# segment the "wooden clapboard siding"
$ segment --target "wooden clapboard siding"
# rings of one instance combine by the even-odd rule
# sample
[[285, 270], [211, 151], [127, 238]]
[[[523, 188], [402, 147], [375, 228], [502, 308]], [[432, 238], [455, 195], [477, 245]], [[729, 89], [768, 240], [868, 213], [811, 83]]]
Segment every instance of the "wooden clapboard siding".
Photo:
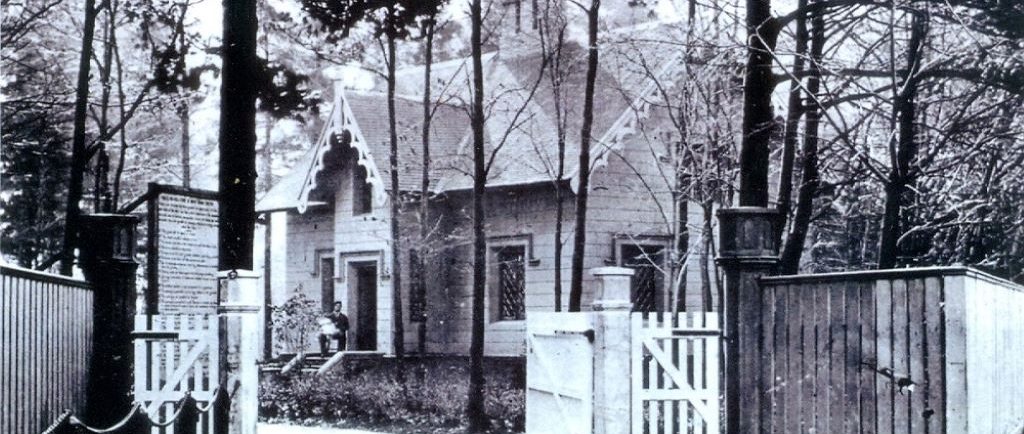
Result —
[[37, 272], [0, 264], [0, 381], [0, 432], [15, 434], [40, 432], [67, 408], [77, 412], [84, 412], [88, 365], [91, 350], [93, 294], [89, 285], [79, 280]]
[[[771, 380], [770, 392], [762, 395], [772, 403], [761, 414], [761, 425], [777, 432], [876, 433], [1016, 433], [1024, 424], [1024, 360], [1018, 356], [1024, 352], [1024, 288], [967, 268], [928, 268], [886, 271], [771, 277], [763, 279], [763, 300], [772, 319], [764, 318], [763, 346], [766, 350], [761, 373]], [[814, 387], [787, 388], [809, 378]]]

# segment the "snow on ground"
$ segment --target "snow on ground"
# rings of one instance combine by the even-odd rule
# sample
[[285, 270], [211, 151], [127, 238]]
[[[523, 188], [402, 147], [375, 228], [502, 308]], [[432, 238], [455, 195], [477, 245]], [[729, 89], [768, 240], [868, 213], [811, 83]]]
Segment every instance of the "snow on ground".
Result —
[[348, 429], [324, 427], [312, 427], [283, 424], [268, 424], [260, 423], [257, 427], [257, 434], [387, 434], [378, 432], [353, 429]]

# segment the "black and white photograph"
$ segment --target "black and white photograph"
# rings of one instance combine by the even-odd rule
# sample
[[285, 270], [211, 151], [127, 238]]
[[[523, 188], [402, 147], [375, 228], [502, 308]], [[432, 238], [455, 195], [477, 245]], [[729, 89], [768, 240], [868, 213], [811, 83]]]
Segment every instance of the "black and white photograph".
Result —
[[1024, 434], [1024, 0], [0, 0], [0, 434]]

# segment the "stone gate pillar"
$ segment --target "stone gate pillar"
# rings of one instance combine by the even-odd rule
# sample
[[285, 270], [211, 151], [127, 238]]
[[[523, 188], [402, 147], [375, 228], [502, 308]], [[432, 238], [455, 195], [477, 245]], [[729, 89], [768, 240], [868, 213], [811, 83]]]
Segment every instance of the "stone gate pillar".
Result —
[[759, 278], [772, 272], [778, 261], [779, 248], [773, 235], [780, 220], [778, 210], [758, 207], [739, 207], [719, 210], [718, 215], [720, 222], [720, 253], [717, 261], [725, 273], [724, 329], [725, 349], [726, 429], [728, 433], [760, 433], [760, 415], [768, 401], [763, 399], [768, 383], [762, 376], [761, 367], [763, 356], [763, 307]]
[[593, 307], [595, 336], [594, 351], [594, 434], [630, 434], [630, 406], [631, 402], [630, 387], [630, 354], [631, 346], [630, 313], [632, 306], [630, 298], [630, 280], [635, 270], [619, 267], [600, 267], [592, 270], [592, 274], [598, 278], [599, 284]]
[[[86, 411], [87, 424], [98, 426], [111, 426], [118, 422], [128, 413], [132, 403], [133, 369], [133, 344], [131, 335], [134, 325], [136, 290], [135, 232], [138, 218], [130, 215], [94, 214], [81, 216], [80, 251], [79, 264], [93, 291], [93, 337], [87, 388]], [[61, 312], [50, 312], [51, 315], [61, 315]]]
[[218, 433], [241, 434], [255, 434], [258, 414], [258, 373], [256, 361], [259, 356], [259, 340], [262, 332], [259, 323], [259, 317], [263, 296], [259, 283], [259, 273], [247, 270], [232, 270], [218, 272], [218, 287], [219, 345], [220, 357], [219, 376], [223, 390], [227, 392], [227, 402], [220, 402], [220, 413], [226, 426], [218, 427]]

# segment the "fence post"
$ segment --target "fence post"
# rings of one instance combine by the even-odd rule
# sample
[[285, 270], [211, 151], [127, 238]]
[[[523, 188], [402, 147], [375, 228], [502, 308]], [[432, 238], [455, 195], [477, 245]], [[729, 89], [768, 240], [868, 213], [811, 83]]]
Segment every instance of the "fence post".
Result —
[[259, 326], [259, 314], [262, 303], [262, 293], [259, 283], [259, 273], [247, 270], [232, 270], [218, 272], [219, 302], [218, 308], [219, 324], [220, 378], [222, 387], [227, 393], [228, 401], [217, 400], [222, 411], [226, 411], [229, 423], [224, 431], [221, 426], [218, 431], [233, 434], [255, 434], [258, 408], [258, 377], [257, 364], [259, 339], [262, 333]]
[[200, 419], [196, 401], [188, 391], [185, 396], [178, 403], [180, 411], [177, 421], [175, 423], [175, 429], [178, 434], [196, 434], [198, 424]]
[[630, 406], [631, 402], [630, 387], [630, 321], [629, 317], [632, 306], [630, 299], [630, 280], [635, 270], [619, 267], [602, 267], [591, 270], [591, 274], [598, 278], [599, 285], [593, 306], [595, 335], [594, 350], [594, 434], [630, 434]]
[[724, 332], [725, 346], [725, 401], [726, 427], [727, 433], [756, 433], [761, 431], [762, 412], [771, 410], [764, 405], [769, 403], [764, 395], [767, 383], [760, 372], [763, 361], [763, 307], [761, 289], [757, 279], [772, 272], [778, 261], [779, 248], [773, 235], [779, 222], [779, 212], [775, 209], [756, 207], [739, 207], [719, 210], [718, 215], [720, 222], [720, 253], [717, 262], [725, 272]]
[[79, 263], [85, 278], [93, 287], [93, 337], [87, 388], [86, 407], [86, 417], [89, 424], [96, 426], [109, 426], [121, 420], [132, 407], [133, 344], [131, 334], [133, 330], [137, 295], [136, 291], [135, 232], [138, 218], [130, 215], [95, 214], [82, 216], [82, 231], [79, 235], [81, 249]]

